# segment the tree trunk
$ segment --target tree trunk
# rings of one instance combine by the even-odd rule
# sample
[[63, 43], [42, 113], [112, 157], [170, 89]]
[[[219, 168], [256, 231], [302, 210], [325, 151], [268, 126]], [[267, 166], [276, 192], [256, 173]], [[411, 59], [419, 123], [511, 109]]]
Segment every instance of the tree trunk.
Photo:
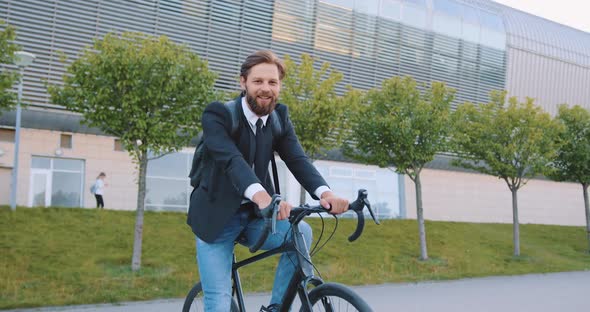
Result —
[[589, 206], [588, 189], [588, 185], [586, 184], [582, 184], [583, 188], [584, 203], [585, 207], [586, 223], [586, 229], [587, 233], [586, 233], [589, 245], [588, 252], [590, 252], [590, 210]]
[[140, 153], [139, 162], [139, 167], [138, 192], [137, 203], [136, 220], [134, 236], [134, 242], [132, 260], [132, 271], [138, 271], [141, 266], [142, 242], [142, 238], [144, 218], [144, 210], [145, 198], [146, 182], [147, 156], [147, 152]]
[[302, 187], [304, 186], [300, 186], [300, 195], [299, 204], [302, 205], [306, 204], [306, 190]]
[[416, 193], [417, 219], [419, 229], [420, 249], [420, 260], [427, 260], [428, 258], [426, 240], [425, 226], [424, 221], [422, 201], [421, 187], [420, 174], [416, 173], [415, 181]]
[[512, 188], [511, 189], [512, 196], [513, 216], [513, 236], [514, 252], [514, 256], [520, 256], [520, 250], [519, 229], [518, 211], [517, 200], [517, 193], [518, 189]]

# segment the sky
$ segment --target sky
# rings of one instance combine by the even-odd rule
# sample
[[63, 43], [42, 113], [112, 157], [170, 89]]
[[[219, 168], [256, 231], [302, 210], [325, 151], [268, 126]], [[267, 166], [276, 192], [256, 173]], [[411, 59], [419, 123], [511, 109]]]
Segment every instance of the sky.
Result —
[[492, 0], [494, 1], [522, 11], [548, 19], [586, 32], [590, 33], [590, 0]]

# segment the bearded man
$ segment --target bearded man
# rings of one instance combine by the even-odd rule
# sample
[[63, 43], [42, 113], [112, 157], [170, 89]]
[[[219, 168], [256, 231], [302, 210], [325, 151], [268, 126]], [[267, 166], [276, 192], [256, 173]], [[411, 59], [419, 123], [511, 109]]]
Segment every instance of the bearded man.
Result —
[[[322, 206], [331, 209], [331, 213], [340, 214], [348, 210], [348, 201], [335, 195], [305, 154], [291, 124], [287, 106], [277, 103], [285, 70], [281, 60], [270, 50], [257, 51], [246, 58], [241, 67], [240, 78], [242, 96], [235, 100], [240, 120], [236, 136], [232, 132], [232, 116], [224, 104], [217, 102], [209, 104], [202, 115], [203, 139], [205, 151], [212, 160], [203, 171], [202, 180], [192, 193], [187, 222], [196, 236], [196, 254], [204, 295], [205, 311], [230, 311], [232, 291], [231, 286], [231, 276], [234, 242], [240, 236], [240, 243], [249, 246], [256, 243], [264, 228], [264, 221], [256, 217], [255, 209], [263, 209], [271, 204], [271, 194], [275, 193], [268, 169], [270, 160], [276, 151], [295, 177], [314, 199], [319, 200]], [[275, 277], [270, 306], [262, 307], [262, 311], [277, 311], [290, 280], [295, 271], [296, 255], [293, 251], [281, 255]], [[276, 225], [277, 233], [269, 235], [261, 249], [266, 250], [278, 247], [287, 239], [291, 239], [288, 218], [292, 206], [287, 201], [281, 201]], [[299, 227], [305, 238], [307, 247], [312, 245], [312, 231], [308, 224], [301, 222]], [[278, 117], [283, 130], [279, 137], [273, 137], [270, 125], [273, 117]]]

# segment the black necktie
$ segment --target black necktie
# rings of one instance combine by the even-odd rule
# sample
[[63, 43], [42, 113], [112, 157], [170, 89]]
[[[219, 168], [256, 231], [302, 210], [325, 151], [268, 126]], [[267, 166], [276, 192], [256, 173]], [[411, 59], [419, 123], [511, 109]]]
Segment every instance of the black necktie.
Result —
[[254, 166], [255, 172], [260, 181], [264, 183], [265, 174], [266, 172], [264, 164], [263, 148], [264, 144], [263, 139], [264, 139], [263, 128], [263, 122], [261, 118], [259, 118], [256, 123], [256, 148]]

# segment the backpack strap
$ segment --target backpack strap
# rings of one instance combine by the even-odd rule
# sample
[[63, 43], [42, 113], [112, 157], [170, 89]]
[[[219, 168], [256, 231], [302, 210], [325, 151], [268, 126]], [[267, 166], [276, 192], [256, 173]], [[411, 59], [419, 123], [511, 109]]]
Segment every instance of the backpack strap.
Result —
[[231, 136], [235, 139], [236, 134], [239, 127], [241, 117], [239, 113], [238, 106], [238, 104], [241, 102], [237, 99], [233, 100], [230, 100], [225, 103], [225, 107], [229, 110], [231, 117]]
[[[280, 117], [276, 110], [273, 110], [270, 115], [271, 129], [273, 136], [273, 142], [276, 138], [280, 138], [283, 134], [283, 129]], [[274, 155], [274, 152], [271, 158], [272, 169], [273, 171], [273, 181], [275, 188], [275, 192], [280, 195], [280, 189], [278, 175], [278, 171]]]

